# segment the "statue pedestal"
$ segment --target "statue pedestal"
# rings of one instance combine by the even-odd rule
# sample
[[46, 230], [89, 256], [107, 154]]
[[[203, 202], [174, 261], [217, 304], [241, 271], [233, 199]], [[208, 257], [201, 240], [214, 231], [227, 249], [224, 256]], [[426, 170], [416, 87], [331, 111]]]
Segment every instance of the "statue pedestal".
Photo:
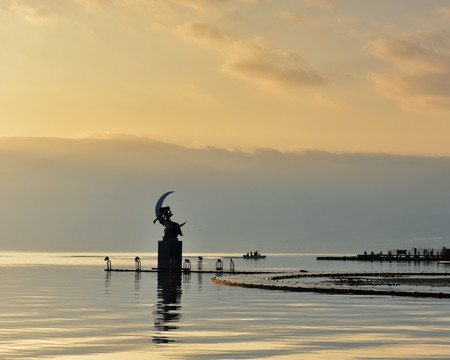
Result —
[[164, 239], [158, 242], [158, 270], [172, 270], [177, 271], [181, 270], [182, 266], [182, 242], [176, 239]]

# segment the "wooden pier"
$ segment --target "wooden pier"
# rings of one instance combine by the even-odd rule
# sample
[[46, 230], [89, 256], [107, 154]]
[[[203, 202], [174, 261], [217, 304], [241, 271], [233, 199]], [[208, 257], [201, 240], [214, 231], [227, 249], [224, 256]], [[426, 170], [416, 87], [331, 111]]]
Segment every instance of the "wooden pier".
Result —
[[162, 272], [185, 273], [194, 273], [217, 274], [237, 274], [241, 275], [250, 274], [248, 275], [255, 274], [268, 274], [277, 273], [276, 271], [250, 270], [230, 270], [222, 269], [216, 270], [212, 269], [210, 270], [206, 269], [196, 270], [192, 269], [192, 270], [183, 269], [174, 271], [166, 270], [162, 270], [154, 268], [150, 269], [108, 269], [108, 268], [103, 271], [122, 272], [142, 272], [140, 273], [146, 272], [155, 273]]

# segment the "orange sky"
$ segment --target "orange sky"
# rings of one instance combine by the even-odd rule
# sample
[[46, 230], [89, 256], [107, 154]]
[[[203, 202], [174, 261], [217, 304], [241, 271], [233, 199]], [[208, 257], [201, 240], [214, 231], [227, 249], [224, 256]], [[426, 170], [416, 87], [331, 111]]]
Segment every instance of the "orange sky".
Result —
[[450, 4], [445, 0], [212, 0], [7, 0], [0, 3], [0, 112], [1, 136], [18, 136], [80, 137], [89, 134], [116, 133], [143, 136], [178, 144], [247, 149], [270, 147], [281, 149], [311, 149], [433, 155], [450, 155], [450, 143], [447, 138], [450, 128], [450, 44], [449, 40]]

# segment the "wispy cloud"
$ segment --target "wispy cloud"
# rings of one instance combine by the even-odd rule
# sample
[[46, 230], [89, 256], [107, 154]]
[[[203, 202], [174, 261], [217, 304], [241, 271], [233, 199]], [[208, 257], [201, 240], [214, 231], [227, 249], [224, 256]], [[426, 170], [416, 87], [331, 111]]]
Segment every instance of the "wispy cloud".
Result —
[[446, 18], [450, 19], [450, 6], [448, 7], [439, 7], [438, 10], [439, 13]]
[[307, 5], [315, 6], [319, 7], [323, 9], [329, 9], [333, 8], [333, 0], [305, 0], [305, 3], [309, 4]]
[[283, 11], [277, 15], [278, 18], [284, 21], [294, 22], [304, 24], [310, 22], [311, 22], [311, 18], [310, 18], [305, 15], [288, 11]]
[[378, 40], [373, 43], [376, 56], [380, 59], [385, 60], [400, 69], [407, 70], [411, 72], [426, 71], [437, 72], [441, 72], [448, 68], [448, 61], [449, 55], [445, 53], [440, 53], [417, 42], [407, 41], [396, 41]]
[[74, 0], [74, 1], [83, 5], [89, 8], [96, 7], [100, 7], [98, 6], [104, 5], [108, 3], [108, 0]]
[[396, 41], [378, 40], [373, 43], [374, 53], [377, 57], [390, 65], [390, 69], [385, 73], [372, 73], [369, 77], [379, 88], [384, 93], [399, 100], [404, 107], [411, 110], [425, 110], [436, 109], [450, 111], [450, 53], [444, 50], [431, 48], [418, 41]]
[[179, 31], [182, 35], [194, 40], [209, 44], [216, 45], [216, 49], [224, 55], [224, 61], [222, 65], [222, 71], [227, 74], [241, 78], [276, 90], [323, 85], [327, 84], [328, 80], [314, 69], [299, 55], [291, 51], [283, 49], [262, 37], [258, 37], [248, 40], [239, 40], [215, 26], [199, 22], [189, 22], [179, 27]]
[[207, 12], [211, 9], [220, 5], [233, 1], [234, 0], [169, 0], [170, 2], [188, 7], [195, 10], [199, 12]]
[[[182, 23], [176, 27], [178, 34], [195, 41], [214, 46], [213, 50], [221, 53], [223, 57], [221, 68], [224, 73], [250, 81], [256, 84], [277, 90], [326, 85], [330, 81], [304, 60], [302, 56], [292, 51], [284, 49], [260, 36], [256, 36], [249, 40], [240, 38], [239, 29], [236, 35], [232, 35], [226, 30], [215, 24], [211, 25], [213, 19], [223, 19], [228, 14], [233, 14], [237, 7], [244, 2], [258, 4], [262, 1], [236, 0], [166, 0], [164, 9], [167, 13], [172, 14], [172, 21]], [[311, 21], [307, 16], [295, 12], [283, 11], [278, 16], [281, 20], [302, 23]], [[93, 6], [98, 8], [115, 0], [73, 0], [88, 6]], [[140, 1], [126, 0], [121, 0], [120, 5], [136, 5]], [[158, 1], [150, 0], [141, 4], [146, 10]], [[329, 1], [322, 1], [318, 4], [327, 7]], [[186, 11], [187, 7], [197, 13]]]
[[179, 28], [180, 32], [184, 35], [195, 40], [206, 42], [214, 42], [212, 43], [221, 42], [229, 42], [233, 40], [231, 36], [218, 28], [210, 25], [198, 22], [191, 22], [183, 25]]
[[316, 93], [314, 97], [315, 97], [316, 101], [320, 106], [330, 108], [337, 110], [343, 110], [348, 108], [349, 104], [345, 102], [333, 99], [328, 98], [319, 93]]
[[244, 79], [279, 88], [306, 87], [328, 84], [328, 80], [309, 66], [301, 56], [293, 52], [286, 50], [280, 48], [261, 37], [257, 37], [249, 41], [242, 41], [235, 44], [234, 52], [228, 60], [223, 64], [222, 68], [224, 72]]
[[417, 37], [422, 41], [430, 44], [433, 46], [439, 45], [440, 46], [444, 46], [450, 42], [450, 34], [448, 31], [438, 30], [429, 30], [425, 31], [421, 31], [417, 32]]
[[25, 2], [17, 1], [13, 1], [11, 5], [11, 9], [16, 12], [24, 16], [28, 21], [33, 22], [41, 22], [49, 19], [51, 15], [50, 9], [46, 6], [42, 4], [38, 3], [34, 3], [30, 4]]

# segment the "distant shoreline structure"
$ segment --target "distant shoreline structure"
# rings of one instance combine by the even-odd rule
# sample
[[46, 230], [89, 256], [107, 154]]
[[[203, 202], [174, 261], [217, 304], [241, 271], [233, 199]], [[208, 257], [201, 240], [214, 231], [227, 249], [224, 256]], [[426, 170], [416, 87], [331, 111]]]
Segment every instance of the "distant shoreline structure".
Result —
[[397, 249], [394, 254], [391, 250], [384, 254], [381, 250], [379, 253], [370, 252], [369, 254], [366, 250], [363, 254], [356, 255], [336, 256], [319, 256], [315, 259], [319, 260], [358, 261], [386, 261], [411, 262], [450, 261], [450, 249], [443, 247], [440, 252], [433, 249], [425, 249], [422, 251], [418, 251], [416, 247], [410, 251], [403, 249]]

